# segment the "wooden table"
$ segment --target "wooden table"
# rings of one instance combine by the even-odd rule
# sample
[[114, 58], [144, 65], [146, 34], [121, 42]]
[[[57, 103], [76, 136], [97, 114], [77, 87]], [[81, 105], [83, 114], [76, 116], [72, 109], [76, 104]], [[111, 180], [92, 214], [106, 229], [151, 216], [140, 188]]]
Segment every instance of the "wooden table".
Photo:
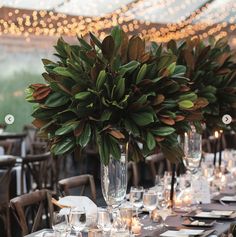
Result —
[[[184, 217], [182, 217], [183, 213], [178, 213], [178, 214], [171, 216], [167, 217], [165, 223], [168, 227], [161, 228], [157, 223], [151, 222], [147, 214], [145, 219], [143, 214], [140, 219], [143, 225], [143, 227], [147, 226], [151, 225], [157, 227], [157, 229], [153, 231], [144, 230], [143, 228], [140, 237], [150, 236], [151, 237], [158, 237], [162, 233], [169, 229], [172, 230], [176, 230], [182, 228], [188, 228], [180, 224], [184, 221]], [[217, 220], [216, 223], [213, 228], [207, 228], [193, 227], [190, 229], [198, 229], [215, 230], [215, 232], [208, 236], [220, 236], [225, 233], [227, 233], [230, 228], [231, 224], [236, 224], [236, 220], [230, 221]], [[213, 204], [209, 204], [199, 205], [205, 210], [229, 210], [236, 211], [236, 205], [232, 205], [224, 206], [218, 203], [211, 203]], [[34, 233], [27, 235], [27, 237], [34, 237], [48, 229], [44, 229]], [[87, 237], [87, 233], [83, 233], [83, 237]]]

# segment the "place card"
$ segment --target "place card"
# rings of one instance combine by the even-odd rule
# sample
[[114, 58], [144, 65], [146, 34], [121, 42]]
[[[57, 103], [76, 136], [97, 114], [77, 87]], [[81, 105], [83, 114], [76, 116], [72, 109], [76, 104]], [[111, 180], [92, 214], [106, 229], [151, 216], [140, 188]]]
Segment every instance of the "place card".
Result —
[[205, 177], [199, 177], [198, 179], [194, 179], [192, 182], [192, 191], [194, 194], [194, 198], [195, 202], [199, 203], [208, 204], [211, 202], [210, 194], [210, 190], [209, 183], [207, 181]]

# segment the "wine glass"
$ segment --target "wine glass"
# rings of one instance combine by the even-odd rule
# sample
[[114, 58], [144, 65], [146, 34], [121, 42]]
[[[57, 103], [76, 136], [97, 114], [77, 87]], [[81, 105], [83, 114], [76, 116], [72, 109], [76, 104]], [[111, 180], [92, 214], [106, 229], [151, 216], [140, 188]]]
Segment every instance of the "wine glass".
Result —
[[144, 190], [143, 187], [131, 187], [130, 194], [130, 201], [135, 208], [136, 210], [136, 215], [138, 218], [138, 212], [139, 208], [141, 208], [143, 204], [143, 194]]
[[110, 213], [105, 209], [100, 209], [98, 210], [97, 221], [97, 227], [100, 229], [104, 232], [109, 232], [111, 230], [112, 226], [110, 215]]
[[184, 134], [184, 139], [183, 143], [184, 153], [185, 155], [183, 160], [185, 163], [187, 169], [193, 174], [195, 174], [200, 165], [201, 158], [202, 152], [202, 139], [201, 134], [197, 133], [194, 127], [192, 126], [191, 125], [191, 130]]
[[84, 208], [80, 209], [76, 208], [72, 208], [70, 214], [70, 225], [72, 229], [76, 234], [76, 236], [82, 236], [81, 231], [85, 228], [86, 224], [86, 213]]
[[[157, 193], [152, 190], [146, 190], [148, 191], [144, 192], [143, 197], [143, 204], [145, 208], [149, 211], [149, 216], [151, 220], [152, 215], [152, 211], [157, 207]], [[148, 227], [144, 227], [144, 229], [149, 230], [155, 230], [156, 228], [152, 226], [146, 226]]]
[[60, 212], [53, 212], [52, 224], [52, 228], [56, 236], [63, 237], [65, 237], [70, 233], [71, 229], [69, 225], [68, 216]]

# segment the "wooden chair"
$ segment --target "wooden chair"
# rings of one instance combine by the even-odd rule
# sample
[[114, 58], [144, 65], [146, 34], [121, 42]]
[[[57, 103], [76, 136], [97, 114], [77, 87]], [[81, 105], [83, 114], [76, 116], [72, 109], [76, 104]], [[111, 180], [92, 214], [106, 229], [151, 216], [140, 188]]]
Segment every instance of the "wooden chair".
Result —
[[26, 188], [27, 192], [37, 190], [35, 189], [49, 188], [53, 189], [52, 175], [53, 177], [51, 164], [52, 160], [51, 156], [49, 152], [47, 152], [47, 153], [35, 155], [28, 155], [24, 158], [22, 160], [22, 165], [21, 163], [22, 168], [21, 173], [21, 192], [23, 195], [24, 189], [24, 179], [26, 178], [27, 181], [29, 181], [27, 186]]
[[68, 178], [60, 180], [58, 183], [59, 189], [62, 195], [65, 196], [71, 195], [70, 189], [77, 188], [81, 187], [80, 195], [84, 195], [85, 190], [86, 186], [90, 188], [91, 198], [96, 204], [96, 191], [94, 179], [92, 175], [84, 174], [86, 175], [81, 175]]
[[10, 208], [21, 231], [21, 236], [24, 236], [28, 234], [36, 231], [43, 228], [52, 228], [52, 222], [53, 206], [51, 200], [51, 193], [47, 190], [43, 189], [19, 196], [10, 200]]
[[153, 183], [155, 183], [155, 179], [156, 175], [160, 175], [164, 174], [165, 169], [166, 170], [170, 170], [170, 165], [168, 161], [165, 158], [163, 154], [164, 153], [159, 153], [151, 155], [146, 158], [146, 162], [148, 165], [151, 173], [151, 177], [153, 181]]
[[5, 158], [0, 158], [0, 218], [2, 219], [4, 226], [5, 230], [4, 231], [7, 237], [10, 237], [11, 233], [10, 232], [10, 227], [9, 208], [8, 206], [9, 202], [9, 188], [11, 176], [11, 171], [14, 165], [15, 165], [16, 159], [12, 158], [12, 157], [7, 158], [3, 157]]

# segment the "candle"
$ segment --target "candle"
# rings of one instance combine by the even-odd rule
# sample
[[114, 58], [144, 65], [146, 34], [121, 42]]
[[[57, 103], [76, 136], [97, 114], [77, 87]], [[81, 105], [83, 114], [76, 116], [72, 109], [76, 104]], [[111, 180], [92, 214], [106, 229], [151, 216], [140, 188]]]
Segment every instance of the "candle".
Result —
[[134, 235], [140, 235], [141, 233], [141, 225], [139, 221], [135, 218], [133, 218], [132, 221], [132, 225], [131, 230]]
[[217, 148], [218, 142], [219, 132], [217, 131], [215, 131], [214, 135], [215, 139], [214, 144], [214, 162], [213, 163], [215, 167], [216, 164], [216, 158]]
[[170, 203], [171, 207], [173, 207], [173, 203], [174, 189], [175, 178], [176, 166], [175, 164], [172, 164], [172, 172], [171, 183], [170, 198]]
[[220, 130], [220, 142], [219, 140], [220, 144], [220, 146], [219, 150], [220, 148], [219, 153], [219, 167], [221, 167], [222, 155], [222, 151], [223, 147], [222, 146], [223, 132], [224, 131]]
[[182, 205], [182, 200], [180, 198], [176, 198], [174, 204], [175, 202], [175, 207], [178, 208], [180, 208]]
[[88, 237], [102, 237], [103, 235], [101, 230], [97, 229], [90, 229], [88, 232]]
[[186, 195], [183, 199], [183, 203], [187, 205], [191, 205], [192, 203], [191, 197], [188, 195]]

